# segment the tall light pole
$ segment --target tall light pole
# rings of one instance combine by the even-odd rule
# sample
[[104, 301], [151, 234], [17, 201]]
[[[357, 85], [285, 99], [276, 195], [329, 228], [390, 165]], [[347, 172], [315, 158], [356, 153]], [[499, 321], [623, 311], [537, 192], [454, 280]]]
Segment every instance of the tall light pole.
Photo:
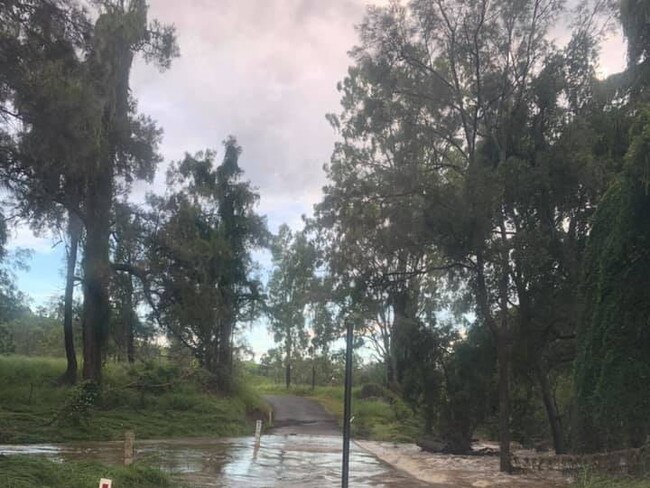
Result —
[[349, 317], [347, 320], [346, 353], [345, 373], [344, 406], [343, 433], [342, 468], [342, 488], [348, 488], [349, 472], [350, 431], [351, 407], [352, 370], [352, 365], [353, 357], [352, 353], [353, 349], [353, 322]]

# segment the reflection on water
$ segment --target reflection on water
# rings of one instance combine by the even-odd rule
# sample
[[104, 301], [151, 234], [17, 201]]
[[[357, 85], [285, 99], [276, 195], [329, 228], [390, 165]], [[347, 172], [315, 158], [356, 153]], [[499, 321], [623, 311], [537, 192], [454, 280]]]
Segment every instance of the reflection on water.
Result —
[[[186, 439], [142, 441], [136, 443], [137, 459], [177, 475], [192, 487], [202, 488], [213, 487], [319, 487], [338, 486], [340, 482], [341, 438], [331, 436], [278, 435], [267, 435], [262, 437], [260, 449], [255, 449], [253, 437], [214, 440], [206, 439]], [[58, 445], [0, 446], [0, 454], [24, 454], [43, 455], [56, 460], [82, 459], [99, 461], [108, 464], [117, 464], [121, 462], [122, 442], [99, 442]], [[353, 444], [350, 457], [350, 485], [356, 487], [390, 487], [411, 488], [427, 486], [392, 469]]]

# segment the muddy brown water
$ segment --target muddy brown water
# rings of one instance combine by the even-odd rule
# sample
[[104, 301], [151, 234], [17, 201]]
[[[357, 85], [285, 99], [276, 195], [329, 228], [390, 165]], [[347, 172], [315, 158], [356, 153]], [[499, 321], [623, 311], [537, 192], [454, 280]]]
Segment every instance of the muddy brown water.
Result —
[[[259, 449], [255, 447], [253, 437], [225, 439], [185, 439], [138, 441], [136, 447], [136, 459], [170, 473], [191, 487], [201, 488], [218, 487], [327, 487], [340, 486], [341, 452], [341, 437], [318, 435], [274, 435], [263, 435]], [[121, 463], [122, 442], [85, 442], [56, 445], [0, 446], [0, 454], [9, 455], [27, 454], [44, 456], [50, 459], [61, 462], [68, 460], [92, 460], [112, 465]], [[353, 445], [351, 450], [350, 467], [350, 487], [385, 487], [416, 488], [431, 486], [415, 479], [387, 465], [371, 454]]]

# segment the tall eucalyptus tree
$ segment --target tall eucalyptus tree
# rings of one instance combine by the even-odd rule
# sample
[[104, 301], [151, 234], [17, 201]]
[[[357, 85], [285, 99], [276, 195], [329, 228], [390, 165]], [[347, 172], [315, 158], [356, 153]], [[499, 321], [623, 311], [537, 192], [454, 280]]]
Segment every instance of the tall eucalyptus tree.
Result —
[[170, 334], [189, 348], [202, 365], [213, 374], [219, 388], [227, 389], [231, 386], [233, 369], [234, 337], [238, 326], [247, 320], [252, 320], [261, 309], [261, 285], [255, 275], [255, 267], [251, 253], [253, 249], [266, 246], [268, 238], [265, 219], [255, 212], [258, 196], [249, 182], [242, 179], [243, 172], [238, 163], [241, 149], [232, 137], [225, 142], [225, 153], [222, 163], [214, 167], [215, 152], [209, 151], [188, 155], [168, 172], [169, 193], [164, 196], [150, 196], [149, 201], [151, 208], [146, 260], [148, 268], [142, 277], [147, 287], [146, 292], [155, 317]]
[[304, 232], [292, 233], [288, 226], [282, 225], [271, 246], [273, 263], [273, 268], [269, 281], [267, 308], [275, 341], [282, 343], [282, 348], [285, 355], [285, 384], [288, 389], [291, 383], [292, 359], [297, 352], [304, 351], [308, 343], [308, 332], [306, 328], [307, 307], [315, 298], [317, 255], [314, 245], [308, 241]]

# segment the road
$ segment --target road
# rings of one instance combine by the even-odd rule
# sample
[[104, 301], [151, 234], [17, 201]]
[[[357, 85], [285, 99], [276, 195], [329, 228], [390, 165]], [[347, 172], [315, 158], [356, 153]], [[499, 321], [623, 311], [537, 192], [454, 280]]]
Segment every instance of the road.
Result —
[[280, 435], [339, 435], [341, 431], [335, 420], [321, 405], [314, 401], [306, 398], [293, 395], [268, 395], [263, 398], [273, 407], [273, 427], [268, 433]]

